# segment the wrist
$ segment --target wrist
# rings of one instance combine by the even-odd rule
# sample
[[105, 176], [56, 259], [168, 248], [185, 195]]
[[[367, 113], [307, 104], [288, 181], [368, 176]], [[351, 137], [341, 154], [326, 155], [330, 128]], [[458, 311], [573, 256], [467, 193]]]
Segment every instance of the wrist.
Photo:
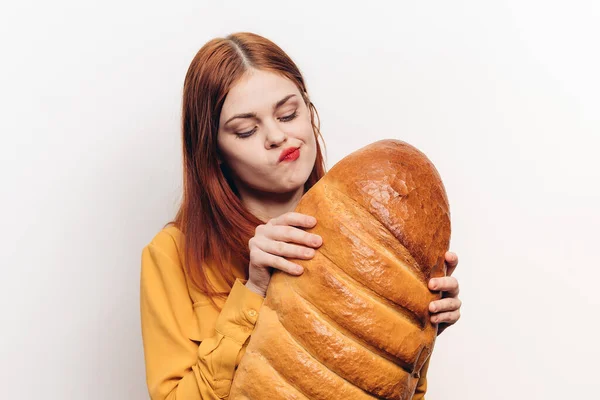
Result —
[[255, 285], [250, 281], [247, 281], [245, 285], [248, 289], [260, 295], [264, 298], [266, 294], [266, 292]]

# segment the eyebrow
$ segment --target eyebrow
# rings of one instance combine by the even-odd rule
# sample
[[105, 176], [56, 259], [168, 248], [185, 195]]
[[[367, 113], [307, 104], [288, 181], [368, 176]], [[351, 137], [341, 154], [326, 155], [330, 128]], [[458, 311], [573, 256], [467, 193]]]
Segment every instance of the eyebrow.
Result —
[[[230, 122], [235, 119], [242, 118], [256, 118], [256, 113], [250, 113], [236, 114], [225, 122], [224, 126], [226, 125]], [[285, 97], [277, 102], [273, 107], [273, 111], [280, 107], [285, 103], [292, 97], [297, 96], [294, 94], [290, 94]]]

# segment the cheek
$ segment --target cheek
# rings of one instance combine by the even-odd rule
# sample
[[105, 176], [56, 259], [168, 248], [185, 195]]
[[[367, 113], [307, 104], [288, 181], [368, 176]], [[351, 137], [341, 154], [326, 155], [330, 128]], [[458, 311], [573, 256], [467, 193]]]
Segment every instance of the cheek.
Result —
[[260, 159], [260, 157], [253, 157], [249, 154], [245, 154], [245, 155], [232, 158], [230, 162], [231, 167], [235, 170], [237, 174], [244, 175], [250, 175], [253, 173], [260, 173], [261, 167], [264, 167], [265, 161]]
[[273, 175], [273, 169], [268, 159], [264, 158], [264, 152], [256, 151], [250, 151], [243, 154], [236, 154], [236, 156], [230, 159], [230, 164], [231, 168], [237, 176], [248, 182], [255, 182], [262, 181]]
[[310, 139], [315, 137], [314, 136], [313, 128], [311, 123], [310, 116], [309, 116], [304, 119], [300, 125], [298, 131], [302, 133], [301, 134], [302, 138], [305, 142], [310, 143], [315, 140]]
[[305, 112], [305, 121], [306, 125], [312, 129], [312, 124], [311, 120], [310, 111], [307, 109]]

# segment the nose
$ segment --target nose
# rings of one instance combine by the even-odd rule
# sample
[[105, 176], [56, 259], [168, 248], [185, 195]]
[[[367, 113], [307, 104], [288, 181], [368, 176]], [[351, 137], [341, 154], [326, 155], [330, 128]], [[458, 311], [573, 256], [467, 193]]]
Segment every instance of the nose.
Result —
[[265, 144], [266, 148], [269, 149], [280, 146], [287, 141], [287, 134], [280, 128], [276, 122], [270, 124], [267, 128], [267, 132]]

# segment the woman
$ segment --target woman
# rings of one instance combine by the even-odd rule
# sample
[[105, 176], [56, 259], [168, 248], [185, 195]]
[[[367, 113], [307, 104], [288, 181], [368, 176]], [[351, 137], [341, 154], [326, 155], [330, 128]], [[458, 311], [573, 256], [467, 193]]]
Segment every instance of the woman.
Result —
[[[201, 48], [191, 63], [185, 79], [182, 116], [184, 175], [183, 201], [176, 218], [164, 227], [143, 250], [141, 277], [141, 316], [148, 389], [152, 399], [227, 399], [235, 372], [255, 323], [270, 280], [272, 267], [293, 275], [303, 274], [299, 266], [284, 258], [311, 259], [323, 239], [304, 230], [318, 223], [313, 217], [292, 212], [304, 193], [326, 173], [319, 141], [319, 126], [315, 122], [316, 109], [309, 98], [302, 75], [292, 60], [276, 45], [263, 37], [249, 33], [239, 33], [209, 41]], [[459, 319], [458, 281], [448, 276], [429, 281], [430, 289], [445, 291], [443, 299], [431, 303], [432, 321], [440, 324], [439, 332]], [[422, 399], [426, 390], [426, 362], [414, 399]], [[446, 258], [449, 276], [458, 263], [456, 255], [448, 251]]]

